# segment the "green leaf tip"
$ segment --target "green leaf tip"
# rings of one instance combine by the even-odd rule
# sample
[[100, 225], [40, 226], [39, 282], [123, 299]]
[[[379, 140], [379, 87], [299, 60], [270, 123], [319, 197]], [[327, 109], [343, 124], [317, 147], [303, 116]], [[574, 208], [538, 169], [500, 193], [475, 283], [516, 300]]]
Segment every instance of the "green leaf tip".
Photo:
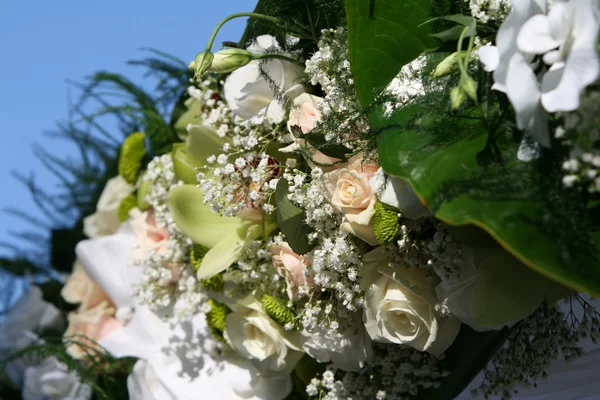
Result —
[[136, 194], [130, 194], [122, 200], [118, 208], [117, 213], [118, 217], [121, 222], [126, 222], [129, 218], [129, 214], [130, 210], [136, 207], [138, 203]]
[[392, 206], [382, 202], [377, 201], [375, 205], [375, 213], [373, 217], [373, 224], [375, 236], [380, 243], [385, 245], [391, 243], [398, 234], [400, 228], [399, 217], [398, 219], [399, 210]]
[[316, 360], [306, 354], [305, 353], [297, 364], [294, 370], [296, 376], [303, 384], [308, 385], [312, 379], [322, 374], [325, 370], [325, 364], [317, 362]]
[[137, 132], [128, 136], [124, 141], [120, 151], [119, 162], [118, 167], [119, 175], [123, 177], [129, 184], [135, 184], [139, 176], [141, 169], [143, 160], [147, 153], [145, 146], [145, 133], [141, 132]]
[[232, 311], [224, 304], [216, 301], [210, 298], [209, 303], [211, 310], [206, 313], [206, 321], [208, 326], [216, 339], [226, 344], [223, 334], [225, 330], [226, 324], [226, 317]]
[[268, 295], [263, 295], [261, 302], [263, 309], [267, 314], [271, 318], [280, 325], [285, 327], [285, 325], [290, 324], [297, 329], [299, 326], [298, 322], [296, 318], [297, 317], [295, 312], [287, 306], [287, 302], [282, 299]]

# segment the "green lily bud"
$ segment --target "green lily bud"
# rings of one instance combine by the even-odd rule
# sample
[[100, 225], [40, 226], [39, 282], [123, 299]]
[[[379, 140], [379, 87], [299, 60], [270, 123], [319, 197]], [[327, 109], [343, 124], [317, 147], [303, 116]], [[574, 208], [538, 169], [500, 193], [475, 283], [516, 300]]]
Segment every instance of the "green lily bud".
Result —
[[467, 75], [463, 75], [461, 78], [460, 85], [461, 88], [472, 100], [477, 101], [477, 83], [474, 79]]
[[234, 71], [237, 69], [246, 65], [253, 60], [253, 54], [247, 51], [248, 50], [233, 48], [229, 48], [219, 51], [214, 54], [214, 58], [210, 67], [209, 71], [219, 73], [226, 73]]
[[461, 89], [460, 84], [459, 86], [454, 88], [450, 90], [451, 108], [454, 110], [458, 109], [463, 104], [467, 97], [465, 92]]
[[466, 52], [462, 51], [463, 52], [455, 52], [447, 57], [441, 62], [437, 66], [431, 74], [431, 78], [439, 78], [447, 76], [453, 74], [459, 70], [458, 62], [462, 61], [462, 55]]
[[196, 77], [200, 77], [211, 68], [211, 65], [215, 55], [209, 51], [199, 52], [194, 62], [195, 74]]

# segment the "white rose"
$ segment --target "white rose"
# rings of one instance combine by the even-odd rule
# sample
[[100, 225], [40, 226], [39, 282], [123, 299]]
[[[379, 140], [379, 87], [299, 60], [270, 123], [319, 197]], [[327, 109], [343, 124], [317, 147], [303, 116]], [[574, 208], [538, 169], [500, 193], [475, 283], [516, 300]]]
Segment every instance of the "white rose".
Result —
[[302, 356], [301, 347], [301, 333], [293, 331], [286, 331], [274, 321], [263, 311], [261, 303], [251, 296], [249, 296], [238, 302], [230, 305], [232, 312], [227, 315], [224, 337], [233, 349], [240, 355], [250, 360], [264, 376], [273, 375], [273, 372], [281, 374], [289, 374]]
[[366, 330], [374, 341], [408, 345], [420, 351], [426, 351], [439, 357], [453, 342], [457, 335], [461, 324], [457, 318], [443, 316], [435, 310], [437, 301], [433, 287], [427, 278], [426, 270], [418, 268], [408, 268], [402, 265], [389, 265], [390, 260], [384, 247], [379, 247], [363, 256], [363, 274], [361, 285], [366, 289], [364, 311], [364, 318]]
[[[303, 350], [318, 362], [325, 363], [331, 362], [335, 368], [347, 371], [358, 371], [363, 367], [365, 362], [373, 356], [371, 339], [359, 321], [334, 335], [327, 335], [322, 332], [311, 334], [305, 332], [305, 340], [303, 344]], [[361, 314], [358, 314], [358, 320]]]
[[84, 234], [90, 238], [94, 238], [109, 235], [115, 233], [118, 229], [121, 223], [117, 214], [119, 206], [122, 200], [134, 191], [134, 187], [128, 183], [120, 176], [116, 176], [108, 181], [98, 201], [95, 213], [84, 218]]
[[127, 379], [127, 385], [129, 397], [130, 400], [176, 400], [176, 398], [161, 381], [152, 367], [147, 361], [140, 359], [135, 364], [132, 372]]
[[73, 372], [69, 372], [66, 366], [53, 357], [41, 361], [39, 365], [28, 367], [25, 372], [24, 385], [22, 391], [22, 396], [24, 400], [44, 400], [48, 399], [79, 400], [86, 400], [92, 398], [92, 392], [90, 387], [81, 383], [78, 375]]
[[[295, 81], [302, 72], [302, 67], [287, 61], [273, 59], [265, 62], [253, 61], [231, 73], [224, 83], [224, 96], [233, 114], [244, 119], [259, 118], [264, 115], [270, 123], [280, 123], [286, 118], [284, 103], [277, 95], [282, 94], [287, 98], [292, 99], [304, 92], [304, 87]], [[248, 50], [254, 53], [263, 53], [279, 48], [275, 38], [269, 35], [258, 36]], [[261, 69], [276, 86], [279, 93], [274, 93], [269, 83], [261, 73]]]

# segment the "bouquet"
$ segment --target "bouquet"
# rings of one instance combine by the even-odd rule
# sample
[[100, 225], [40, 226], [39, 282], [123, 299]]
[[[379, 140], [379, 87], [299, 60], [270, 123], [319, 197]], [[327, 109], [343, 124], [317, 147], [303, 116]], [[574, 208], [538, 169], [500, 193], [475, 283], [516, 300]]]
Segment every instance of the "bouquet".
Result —
[[[389, 0], [260, 0], [255, 12], [235, 14], [221, 22], [190, 66], [168, 123], [144, 113], [144, 128], [127, 136], [119, 148], [118, 175], [107, 182], [94, 213], [83, 219], [84, 239], [75, 248], [77, 259], [62, 291], [63, 300], [74, 305], [61, 343], [67, 354], [52, 365], [67, 371], [69, 389], [53, 387], [54, 391], [89, 398], [92, 391], [105, 394], [98, 380], [130, 360], [125, 372], [129, 399], [453, 399], [460, 395], [492, 398], [531, 393], [553, 371], [575, 371], [577, 356], [596, 358], [600, 324], [593, 297], [600, 295], [600, 126], [598, 120], [600, 100], [598, 42], [600, 6], [596, 0], [498, 0], [407, 1]], [[213, 51], [216, 34], [225, 22], [238, 17], [250, 18], [241, 41], [225, 43], [222, 50]], [[588, 388], [581, 382], [550, 389], [571, 399], [577, 385], [581, 397]], [[48, 363], [27, 369], [40, 381]]]

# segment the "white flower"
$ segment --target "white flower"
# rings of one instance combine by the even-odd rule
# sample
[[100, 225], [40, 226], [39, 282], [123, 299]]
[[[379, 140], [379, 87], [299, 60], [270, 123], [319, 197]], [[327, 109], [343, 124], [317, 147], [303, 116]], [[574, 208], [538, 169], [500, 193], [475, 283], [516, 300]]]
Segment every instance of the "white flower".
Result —
[[[506, 93], [517, 114], [517, 124], [519, 128], [529, 130], [542, 145], [549, 146], [550, 142], [548, 131], [546, 112], [573, 111], [579, 107], [580, 93], [586, 86], [595, 81], [600, 73], [600, 64], [596, 48], [600, 24], [599, 11], [596, 0], [573, 0], [566, 2], [555, 2], [547, 15], [546, 1], [540, 0], [514, 0], [511, 12], [499, 30], [496, 41], [497, 47], [489, 46], [482, 47], [478, 54], [487, 71], [494, 71], [495, 89]], [[544, 73], [540, 72], [537, 77], [535, 71], [542, 61], [549, 69]], [[544, 56], [540, 59], [533, 58], [537, 55]]]
[[381, 202], [391, 205], [396, 208], [401, 212], [403, 217], [409, 218], [415, 220], [422, 217], [428, 217], [430, 214], [427, 208], [421, 202], [412, 189], [409, 183], [402, 179], [386, 175], [382, 168], [379, 169], [369, 182]]
[[89, 400], [92, 396], [92, 392], [90, 387], [81, 383], [78, 375], [73, 372], [69, 372], [66, 366], [53, 357], [51, 357], [41, 361], [39, 365], [32, 366], [28, 367], [25, 371], [24, 383], [22, 391], [22, 398], [25, 400], [47, 400], [51, 399], [60, 400]]
[[117, 214], [119, 206], [122, 200], [134, 191], [134, 187], [128, 183], [120, 176], [116, 176], [108, 181], [98, 201], [95, 213], [84, 218], [84, 232], [90, 239], [115, 233], [118, 229], [121, 223]]
[[[128, 224], [123, 224], [118, 233], [106, 237], [83, 241], [78, 244], [76, 252], [87, 273], [107, 293], [117, 309], [117, 315], [129, 313], [130, 319], [101, 339], [99, 343], [116, 357], [135, 357], [145, 360], [148, 364], [140, 364], [134, 371], [134, 376], [128, 381], [128, 388], [132, 390], [142, 388], [141, 398], [146, 399], [145, 395], [151, 393], [159, 399], [195, 400], [201, 392], [208, 398], [221, 399], [235, 399], [270, 400], [279, 398], [271, 395], [273, 390], [285, 397], [291, 388], [291, 384], [286, 380], [269, 381], [258, 375], [252, 366], [234, 361], [220, 363], [213, 358], [216, 342], [209, 330], [203, 314], [198, 314], [192, 320], [165, 321], [146, 307], [139, 304], [134, 295], [134, 286], [140, 282], [143, 267], [129, 265], [135, 244], [134, 235]], [[159, 380], [161, 387], [156, 387]]]
[[158, 377], [150, 364], [144, 360], [140, 359], [135, 364], [132, 372], [127, 379], [127, 386], [130, 400], [176, 400], [175, 396], [165, 386]]
[[331, 362], [334, 368], [340, 369], [346, 371], [358, 371], [363, 367], [365, 362], [373, 356], [371, 339], [358, 320], [355, 326], [349, 326], [344, 330], [334, 335], [326, 335], [321, 332], [313, 334], [304, 333], [305, 337], [303, 345], [303, 350], [318, 362], [323, 363]]
[[[270, 123], [281, 123], [285, 117], [285, 111], [283, 102], [277, 98], [278, 93], [274, 93], [267, 80], [261, 73], [261, 69], [277, 87], [277, 91], [291, 99], [304, 92], [304, 87], [295, 81], [303, 70], [299, 66], [287, 61], [273, 59], [265, 62], [253, 61], [247, 65], [234, 71], [226, 80], [224, 86], [224, 95], [233, 114], [244, 119], [250, 119], [257, 116], [263, 111]], [[280, 48], [275, 39], [269, 35], [258, 36], [248, 50], [254, 53], [265, 53], [271, 50]]]
[[260, 302], [251, 296], [249, 296], [229, 306], [233, 311], [227, 315], [224, 337], [233, 349], [241, 356], [250, 360], [264, 376], [288, 375], [302, 356], [301, 348], [301, 336], [299, 332], [290, 332], [286, 331], [268, 316], [264, 311]]
[[373, 341], [408, 345], [420, 351], [426, 351], [439, 357], [453, 342], [457, 335], [460, 328], [460, 321], [454, 317], [444, 317], [436, 311], [437, 300], [432, 285], [427, 278], [427, 274], [424, 269], [416, 268], [408, 268], [402, 265], [389, 265], [390, 260], [386, 253], [385, 247], [379, 247], [363, 256], [363, 276], [361, 284], [366, 290], [365, 296], [364, 319], [366, 329]]

